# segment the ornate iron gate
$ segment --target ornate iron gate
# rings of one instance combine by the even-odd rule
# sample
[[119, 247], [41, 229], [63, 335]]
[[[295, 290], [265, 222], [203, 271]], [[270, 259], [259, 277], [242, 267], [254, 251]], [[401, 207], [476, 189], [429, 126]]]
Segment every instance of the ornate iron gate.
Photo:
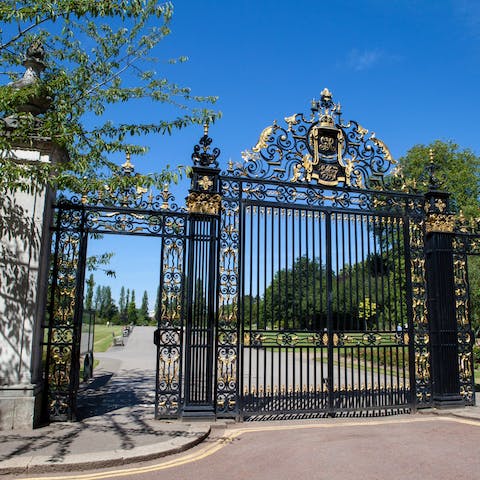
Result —
[[[46, 332], [44, 344], [45, 357], [44, 376], [45, 385], [44, 398], [44, 417], [56, 421], [72, 420], [76, 418], [76, 405], [80, 366], [80, 347], [87, 246], [90, 235], [115, 234], [158, 237], [159, 241], [159, 276], [161, 296], [161, 328], [156, 335], [157, 345], [157, 371], [155, 409], [157, 416], [166, 407], [172, 412], [179, 411], [182, 393], [181, 372], [183, 363], [185, 267], [187, 255], [188, 214], [173, 203], [173, 198], [166, 186], [163, 191], [155, 195], [135, 188], [124, 188], [114, 192], [107, 189], [77, 198], [59, 199], [56, 206], [56, 222], [52, 230], [53, 236], [49, 296], [45, 328]], [[126, 177], [132, 175], [133, 167], [128, 157], [121, 174]]]
[[[182, 416], [248, 417], [296, 414], [322, 415], [399, 412], [441, 403], [470, 404], [474, 401], [472, 351], [473, 338], [467, 312], [468, 283], [463, 273], [466, 227], [454, 226], [446, 193], [439, 191], [430, 171], [430, 189], [424, 196], [408, 189], [385, 144], [355, 121], [344, 122], [327, 88], [313, 105], [311, 115], [295, 114], [264, 129], [255, 148], [243, 153], [243, 164], [230, 163], [224, 173], [217, 168], [218, 149], [212, 149], [207, 127], [194, 151], [190, 190], [185, 209], [176, 207], [167, 189], [157, 194], [135, 189], [104, 191], [58, 203], [46, 339], [46, 410], [51, 419], [70, 419], [75, 417], [75, 408], [86, 245], [91, 233], [116, 233], [159, 237], [161, 313], [155, 337], [157, 348], [156, 418], [175, 418]], [[134, 169], [127, 158], [122, 174], [129, 177]]]
[[375, 410], [407, 410], [417, 403], [416, 388], [421, 402], [429, 381], [427, 338], [419, 334], [424, 323], [425, 286], [423, 246], [424, 200], [422, 196], [387, 190], [384, 178], [394, 162], [385, 144], [354, 121], [343, 125], [338, 104], [334, 104], [328, 90], [323, 90], [320, 101], [313, 105], [311, 118], [298, 114], [286, 118], [284, 128], [276, 123], [263, 131], [256, 147], [243, 153], [244, 163], [237, 166], [230, 164], [227, 174], [221, 177], [223, 202], [221, 249], [222, 286], [219, 309], [218, 410], [226, 415], [229, 411], [245, 416], [294, 413], [327, 413]]
[[411, 314], [406, 307], [410, 302], [410, 276], [402, 254], [408, 249], [408, 218], [361, 212], [306, 207], [243, 203], [241, 232], [242, 260], [240, 267], [242, 282], [241, 306], [242, 318], [242, 367], [241, 390], [243, 394], [242, 409], [244, 413], [314, 411], [324, 412], [401, 407], [411, 405], [409, 364], [411, 327]]

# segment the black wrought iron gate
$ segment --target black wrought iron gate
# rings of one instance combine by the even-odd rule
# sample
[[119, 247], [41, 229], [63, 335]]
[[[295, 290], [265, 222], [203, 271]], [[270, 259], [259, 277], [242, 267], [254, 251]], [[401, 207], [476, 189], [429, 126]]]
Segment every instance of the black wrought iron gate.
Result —
[[[384, 143], [355, 121], [343, 122], [340, 109], [326, 88], [318, 102], [313, 102], [311, 117], [298, 114], [286, 117], [283, 127], [275, 122], [261, 133], [258, 144], [243, 153], [243, 163], [230, 163], [223, 173], [217, 167], [218, 149], [209, 150], [212, 141], [207, 130], [194, 150], [190, 190], [185, 209], [176, 207], [168, 190], [155, 194], [137, 189], [98, 192], [58, 204], [46, 339], [46, 409], [51, 419], [73, 418], [78, 380], [78, 348], [87, 234], [107, 232], [157, 236], [161, 243], [161, 312], [154, 340], [157, 346], [156, 418], [175, 418], [183, 416], [246, 417], [309, 414], [319, 415], [400, 412], [444, 402], [473, 403], [472, 334], [466, 309], [468, 284], [461, 271], [461, 230], [450, 211], [447, 194], [438, 190], [431, 173], [429, 191], [423, 196], [409, 189]], [[446, 357], [455, 382], [447, 382], [442, 374]], [[133, 168], [127, 159], [123, 174], [131, 176]], [[449, 288], [439, 279], [449, 278]]]
[[408, 407], [411, 403], [410, 386], [411, 312], [408, 308], [411, 284], [404, 257], [409, 244], [408, 218], [345, 209], [339, 210], [260, 202], [243, 202], [241, 217], [241, 323], [242, 409], [244, 414], [353, 411], [387, 408]]

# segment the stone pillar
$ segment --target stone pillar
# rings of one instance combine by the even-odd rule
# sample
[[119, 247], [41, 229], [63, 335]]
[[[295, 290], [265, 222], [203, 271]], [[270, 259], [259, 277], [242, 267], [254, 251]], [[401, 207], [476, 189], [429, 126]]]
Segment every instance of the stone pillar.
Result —
[[[50, 229], [54, 194], [48, 186], [42, 186], [30, 192], [18, 192], [4, 194], [0, 200], [0, 430], [10, 429], [33, 428], [40, 421], [42, 384], [42, 356], [43, 326], [47, 291], [50, 245]], [[20, 163], [43, 162], [57, 163], [65, 160], [66, 152], [50, 142], [38, 142], [31, 148], [21, 147], [10, 152], [11, 158]]]

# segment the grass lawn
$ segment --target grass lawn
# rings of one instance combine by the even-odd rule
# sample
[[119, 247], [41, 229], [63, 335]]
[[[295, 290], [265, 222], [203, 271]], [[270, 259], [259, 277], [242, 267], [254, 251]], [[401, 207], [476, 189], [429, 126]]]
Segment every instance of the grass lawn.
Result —
[[96, 324], [95, 327], [94, 348], [94, 352], [104, 352], [112, 346], [112, 340], [113, 336], [118, 336], [122, 335], [123, 327], [119, 325], [110, 326], [108, 327], [102, 324]]

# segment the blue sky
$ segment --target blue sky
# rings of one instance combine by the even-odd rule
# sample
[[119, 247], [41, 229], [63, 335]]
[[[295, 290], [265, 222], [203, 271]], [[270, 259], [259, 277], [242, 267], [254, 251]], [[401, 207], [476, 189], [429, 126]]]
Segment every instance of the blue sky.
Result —
[[[427, 144], [437, 139], [454, 141], [480, 155], [480, 141], [478, 115], [480, 104], [480, 2], [472, 0], [436, 0], [294, 1], [192, 1], [176, 1], [171, 35], [162, 42], [159, 54], [165, 61], [158, 64], [158, 71], [177, 83], [191, 87], [194, 94], [219, 96], [218, 108], [224, 115], [209, 131], [215, 145], [221, 149], [220, 164], [224, 167], [229, 159], [240, 161], [242, 151], [255, 145], [260, 132], [273, 121], [295, 113], [309, 112], [311, 98], [317, 98], [324, 87], [331, 89], [335, 100], [342, 103], [345, 120], [352, 119], [372, 131], [388, 145], [395, 159], [402, 156], [415, 144]], [[111, 265], [118, 275], [114, 281], [95, 274], [98, 284], [110, 284], [117, 299], [121, 285], [135, 289], [138, 305], [144, 290], [148, 291], [152, 307], [158, 282], [159, 247], [156, 241], [111, 236], [90, 246], [89, 254], [105, 251], [117, 251]], [[145, 141], [152, 148], [146, 157], [131, 159], [139, 171], [152, 172], [166, 165], [189, 164], [193, 147], [203, 133], [199, 127], [186, 129], [169, 137], [153, 136]], [[125, 110], [122, 114], [131, 121], [132, 115], [140, 121], [162, 117], [162, 108]], [[165, 60], [180, 55], [189, 56], [189, 63], [171, 66]], [[182, 204], [189, 184], [186, 179], [176, 191], [178, 203]]]

